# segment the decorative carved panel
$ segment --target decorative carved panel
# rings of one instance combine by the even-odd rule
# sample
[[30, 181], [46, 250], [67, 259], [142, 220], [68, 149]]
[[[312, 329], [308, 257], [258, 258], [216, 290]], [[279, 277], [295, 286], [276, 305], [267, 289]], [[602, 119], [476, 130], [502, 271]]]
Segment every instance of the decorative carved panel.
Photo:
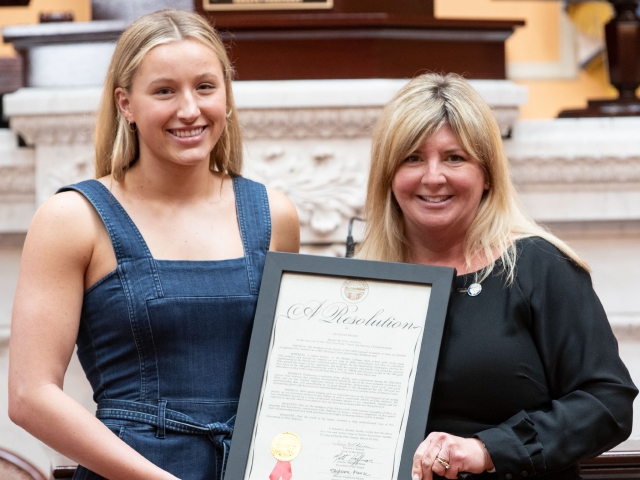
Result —
[[324, 139], [370, 137], [382, 110], [381, 106], [372, 108], [292, 109], [240, 109], [239, 117], [243, 128], [243, 134], [246, 139]]
[[287, 195], [297, 207], [301, 228], [301, 242], [308, 243], [344, 242], [346, 235], [346, 224], [350, 218], [361, 214], [364, 201], [368, 163], [369, 139], [347, 141], [301, 141], [283, 140], [278, 143], [263, 141], [247, 142], [247, 157], [245, 173], [248, 177], [256, 180]]
[[588, 157], [584, 156], [576, 157], [558, 155], [546, 157], [541, 156], [537, 157], [520, 156], [516, 154], [509, 156], [511, 164], [512, 176], [515, 183], [520, 185], [533, 184], [552, 184], [565, 185], [569, 184], [612, 183], [640, 183], [640, 156], [620, 157]]
[[62, 115], [28, 115], [11, 117], [10, 124], [12, 130], [20, 135], [28, 145], [71, 145], [84, 144], [91, 145], [93, 141], [93, 131], [95, 127], [95, 114], [64, 114]]

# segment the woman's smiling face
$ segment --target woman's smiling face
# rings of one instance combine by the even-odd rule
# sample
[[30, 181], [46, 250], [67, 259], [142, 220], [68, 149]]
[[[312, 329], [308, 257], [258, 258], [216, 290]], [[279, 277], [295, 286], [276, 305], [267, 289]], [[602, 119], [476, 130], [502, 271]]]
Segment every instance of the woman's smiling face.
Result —
[[226, 94], [222, 66], [215, 53], [197, 40], [190, 39], [156, 46], [146, 54], [133, 78], [130, 92], [118, 87], [115, 93], [118, 104], [127, 121], [136, 125], [141, 161], [154, 160], [187, 166], [209, 161], [209, 157], [224, 128], [226, 120]]
[[403, 161], [392, 179], [392, 192], [403, 214], [406, 235], [410, 245], [429, 234], [462, 240], [468, 229], [475, 217], [484, 191], [489, 188], [482, 165], [463, 149], [449, 125], [445, 124], [413, 153]]

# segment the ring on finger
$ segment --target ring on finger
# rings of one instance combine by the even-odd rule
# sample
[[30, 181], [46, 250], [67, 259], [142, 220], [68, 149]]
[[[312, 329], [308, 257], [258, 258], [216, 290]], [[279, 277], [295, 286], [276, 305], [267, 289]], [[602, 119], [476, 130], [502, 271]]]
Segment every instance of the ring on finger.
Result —
[[440, 456], [436, 456], [436, 461], [442, 465], [445, 469], [449, 469], [450, 467], [450, 463], [446, 460]]

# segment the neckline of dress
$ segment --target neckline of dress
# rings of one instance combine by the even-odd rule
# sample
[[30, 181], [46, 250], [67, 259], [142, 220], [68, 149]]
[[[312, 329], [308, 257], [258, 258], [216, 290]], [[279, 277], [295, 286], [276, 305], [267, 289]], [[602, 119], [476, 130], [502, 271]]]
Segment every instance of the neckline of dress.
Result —
[[[192, 265], [199, 264], [210, 264], [223, 262], [242, 261], [246, 259], [246, 251], [244, 251], [244, 233], [238, 215], [238, 209], [237, 205], [238, 197], [236, 190], [236, 183], [232, 176], [232, 186], [234, 193], [234, 199], [236, 212], [236, 216], [244, 254], [238, 257], [210, 260], [167, 259], [156, 258], [152, 253], [144, 237], [135, 223], [119, 200], [113, 194], [109, 188], [97, 179], [92, 179], [105, 189], [113, 200], [121, 210], [130, 224], [137, 234], [143, 249], [150, 259], [157, 263], [188, 263]], [[115, 262], [118, 262], [117, 257]], [[112, 244], [111, 236], [109, 234]]]

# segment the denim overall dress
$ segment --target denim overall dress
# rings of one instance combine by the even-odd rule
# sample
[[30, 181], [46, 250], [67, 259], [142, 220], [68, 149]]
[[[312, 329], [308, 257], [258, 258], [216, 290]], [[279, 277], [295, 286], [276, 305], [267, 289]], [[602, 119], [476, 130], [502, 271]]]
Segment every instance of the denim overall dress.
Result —
[[[236, 176], [233, 180], [238, 221], [245, 254], [242, 258], [216, 261], [179, 261], [154, 259], [137, 228], [123, 208], [104, 185], [93, 179], [66, 187], [59, 191], [75, 190], [85, 196], [98, 212], [109, 234], [117, 261], [117, 268], [85, 291], [77, 343], [79, 359], [94, 391], [94, 399], [98, 405], [96, 416], [125, 442], [161, 468], [184, 480], [222, 480], [233, 428], [265, 257], [270, 244], [271, 223], [265, 186]], [[102, 479], [98, 475], [80, 466], [73, 479]]]

